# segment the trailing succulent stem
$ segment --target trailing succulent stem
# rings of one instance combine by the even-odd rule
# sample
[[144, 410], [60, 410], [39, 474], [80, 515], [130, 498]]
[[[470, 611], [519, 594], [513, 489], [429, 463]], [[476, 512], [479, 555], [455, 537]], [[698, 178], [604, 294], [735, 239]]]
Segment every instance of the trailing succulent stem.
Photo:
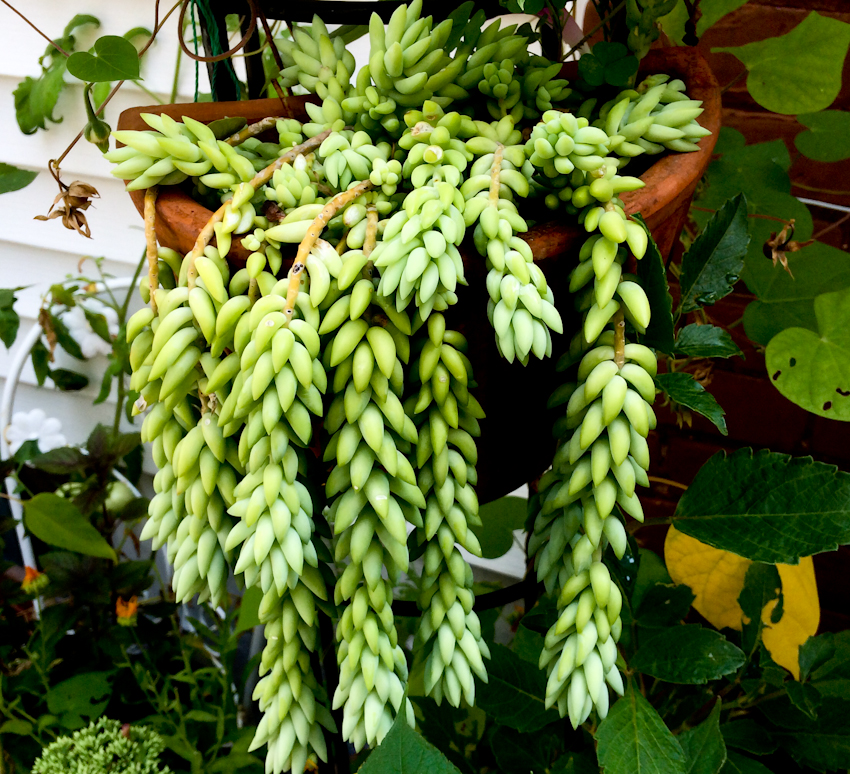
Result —
[[[616, 663], [622, 593], [604, 563], [608, 547], [619, 557], [627, 547], [623, 515], [643, 519], [635, 487], [647, 484], [647, 433], [653, 425], [655, 353], [634, 340], [650, 323], [649, 301], [630, 267], [647, 249], [647, 232], [625, 214], [618, 195], [643, 184], [618, 173], [628, 157], [660, 148], [689, 151], [704, 132], [695, 121], [700, 107], [686, 98], [679, 83], [657, 75], [582, 118], [564, 109], [571, 97], [555, 63], [526, 54], [527, 39], [495, 23], [483, 29], [476, 15], [462, 31], [421, 16], [417, 0], [396, 10], [387, 26], [372, 17], [370, 62], [355, 75], [353, 58], [318, 18], [282, 45], [281, 84], [306, 88], [323, 101], [306, 105], [311, 121], [267, 118], [224, 140], [197, 120], [145, 115], [151, 131], [112, 133], [125, 146], [106, 153], [130, 189], [144, 189], [149, 272], [140, 285], [146, 305], [127, 322], [135, 406], [158, 469], [144, 537], [167, 548], [176, 596], [224, 602], [230, 572], [263, 593], [259, 614], [267, 636], [255, 695], [264, 714], [252, 747], [267, 745], [266, 772], [303, 771], [326, 756], [325, 731], [337, 732], [329, 708], [342, 709], [341, 735], [358, 749], [379, 744], [399, 715], [415, 722], [406, 693], [409, 668], [393, 617], [394, 588], [410, 567], [409, 545], [423, 556], [416, 644], [429, 696], [457, 705], [475, 700], [475, 678], [486, 681], [488, 650], [474, 606], [473, 574], [460, 549], [478, 554], [477, 439], [483, 418], [464, 335], [450, 326], [445, 313], [463, 301], [466, 269], [460, 247], [468, 233], [486, 266], [487, 312], [502, 356], [523, 363], [552, 355], [554, 336], [564, 331], [555, 296], [569, 292], [583, 320], [569, 347], [576, 373], [551, 398], [561, 409], [556, 457], [532, 500], [529, 550], [538, 576], [557, 600], [559, 619], [547, 635], [540, 665], [548, 674], [546, 701], [577, 725], [608, 710], [610, 691], [624, 688]], [[550, 286], [522, 235], [544, 206], [576, 218], [589, 234], [565, 289]], [[155, 188], [188, 181], [214, 212], [185, 257], [155, 243]], [[320, 613], [335, 618], [340, 680], [332, 697], [312, 667]], [[250, 253], [243, 268], [227, 261], [234, 238]], [[258, 133], [275, 129], [278, 142], [262, 142]]]

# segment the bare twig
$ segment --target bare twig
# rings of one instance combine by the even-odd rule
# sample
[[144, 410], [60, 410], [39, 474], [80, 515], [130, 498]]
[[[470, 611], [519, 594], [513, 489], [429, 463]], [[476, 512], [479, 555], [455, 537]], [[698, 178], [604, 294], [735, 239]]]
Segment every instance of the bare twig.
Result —
[[65, 51], [23, 14], [15, 8], [6, 0], [0, 0], [5, 5], [22, 19], [40, 35], [44, 38], [60, 53], [67, 58], [70, 55]]

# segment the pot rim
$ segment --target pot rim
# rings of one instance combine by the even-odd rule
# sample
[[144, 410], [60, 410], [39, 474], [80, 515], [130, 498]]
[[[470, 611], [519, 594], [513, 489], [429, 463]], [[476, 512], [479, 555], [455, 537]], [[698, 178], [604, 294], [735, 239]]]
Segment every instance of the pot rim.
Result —
[[[652, 49], [641, 62], [640, 74], [666, 73], [684, 80], [690, 98], [703, 100], [703, 112], [698, 122], [712, 133], [699, 140], [699, 151], [664, 155], [640, 176], [646, 187], [621, 195], [627, 214], [640, 213], [651, 228], [674, 212], [684, 197], [691, 195], [710, 162], [721, 124], [721, 96], [717, 82], [707, 62], [697, 49], [686, 47]], [[206, 122], [227, 116], [244, 116], [250, 123], [283, 111], [291, 117], [308, 119], [304, 106], [308, 97], [283, 98], [213, 103], [185, 103], [136, 107], [123, 111], [118, 119], [118, 129], [144, 130], [149, 128], [141, 118], [141, 113], [164, 113], [178, 120], [184, 115]], [[192, 249], [196, 237], [212, 216], [211, 211], [174, 186], [160, 192], [156, 205], [156, 229], [160, 243], [185, 254]], [[585, 234], [581, 226], [554, 221], [536, 224], [521, 236], [531, 247], [536, 261], [557, 256], [577, 245]], [[243, 266], [249, 252], [235, 239], [227, 259]], [[144, 191], [134, 191], [129, 193], [140, 215], [144, 213]]]

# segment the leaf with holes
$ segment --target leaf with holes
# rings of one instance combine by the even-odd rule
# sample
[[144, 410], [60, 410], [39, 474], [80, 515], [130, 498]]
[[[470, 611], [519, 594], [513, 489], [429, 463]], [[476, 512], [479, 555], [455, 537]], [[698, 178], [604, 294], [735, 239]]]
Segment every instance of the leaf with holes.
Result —
[[52, 687], [46, 696], [47, 706], [51, 713], [60, 716], [60, 724], [67, 729], [75, 730], [98, 718], [106, 708], [112, 693], [112, 672], [90, 672], [76, 675]]
[[788, 33], [737, 47], [715, 48], [711, 52], [731, 53], [748, 68], [747, 86], [751, 95], [761, 106], [774, 113], [787, 114], [811, 113], [825, 109], [835, 100], [841, 88], [843, 63], [850, 46], [850, 24], [812, 12]]
[[788, 399], [810, 412], [824, 417], [850, 422], [850, 327], [850, 288], [842, 290], [823, 294], [814, 299], [814, 310], [818, 326], [818, 333], [802, 328], [787, 328], [772, 338], [766, 349], [766, 366], [772, 383]]
[[693, 312], [700, 307], [713, 304], [730, 293], [741, 275], [750, 240], [748, 231], [747, 200], [741, 192], [724, 204], [707, 223], [682, 260], [680, 280], [681, 296], [680, 313]]
[[659, 374], [655, 380], [657, 385], [671, 400], [680, 405], [704, 416], [712, 422], [724, 436], [728, 434], [725, 418], [725, 412], [712, 395], [688, 373], [678, 372], [674, 373]]
[[135, 80], [140, 78], [140, 66], [138, 53], [134, 45], [122, 36], [109, 35], [98, 38], [93, 47], [93, 52], [76, 52], [67, 59], [68, 72], [82, 81], [94, 83], [104, 81]]
[[839, 546], [850, 542], [850, 474], [838, 471], [835, 466], [815, 461], [808, 457], [796, 458], [780, 453], [742, 449], [729, 455], [721, 452], [713, 456], [700, 470], [678, 504], [675, 516], [676, 529], [708, 544], [760, 562], [796, 564], [801, 557], [834, 550]]

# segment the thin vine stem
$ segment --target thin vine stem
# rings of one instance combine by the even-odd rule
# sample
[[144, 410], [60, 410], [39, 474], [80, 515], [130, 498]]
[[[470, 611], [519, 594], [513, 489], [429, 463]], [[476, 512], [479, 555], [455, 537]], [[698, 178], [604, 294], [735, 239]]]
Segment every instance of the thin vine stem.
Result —
[[5, 5], [22, 19], [41, 36], [45, 39], [60, 53], [67, 58], [70, 55], [41, 30], [30, 20], [25, 15], [19, 11], [8, 2], [8, 0], [0, 0]]

